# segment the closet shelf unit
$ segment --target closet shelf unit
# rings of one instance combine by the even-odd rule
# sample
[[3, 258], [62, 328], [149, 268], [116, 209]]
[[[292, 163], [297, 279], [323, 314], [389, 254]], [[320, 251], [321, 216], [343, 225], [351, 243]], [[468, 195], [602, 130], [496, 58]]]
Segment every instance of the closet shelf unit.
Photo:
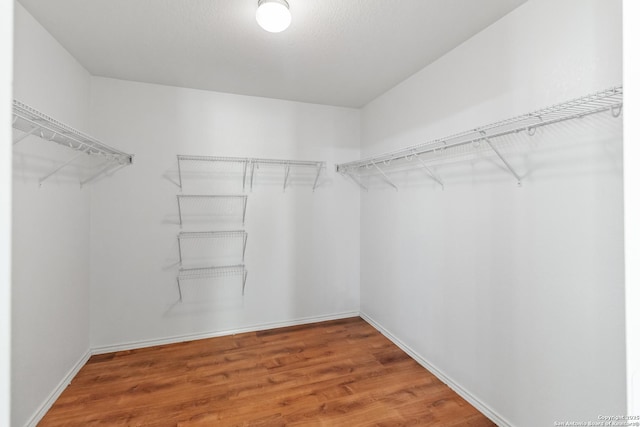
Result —
[[217, 266], [193, 268], [180, 268], [177, 279], [179, 292], [180, 301], [183, 301], [182, 286], [182, 281], [187, 280], [191, 280], [207, 278], [217, 278], [224, 277], [241, 276], [242, 280], [242, 294], [244, 297], [246, 281], [248, 272], [243, 263], [238, 265], [228, 266]]
[[46, 141], [55, 143], [77, 152], [75, 156], [45, 175], [39, 180], [40, 184], [83, 156], [92, 156], [104, 158], [105, 162], [97, 173], [81, 181], [81, 185], [86, 184], [112, 168], [130, 165], [133, 161], [133, 155], [121, 151], [111, 147], [21, 102], [13, 100], [13, 128], [22, 133], [13, 140], [14, 145], [31, 135], [35, 135]]
[[183, 262], [183, 241], [188, 240], [195, 240], [202, 239], [209, 240], [232, 239], [242, 239], [242, 249], [241, 258], [243, 263], [244, 263], [248, 233], [243, 230], [233, 230], [231, 231], [206, 231], [184, 232], [180, 232], [178, 235], [178, 246], [180, 262], [181, 266]]
[[444, 187], [443, 183], [421, 156], [428, 154], [435, 154], [444, 158], [452, 148], [472, 144], [476, 146], [484, 143], [497, 156], [520, 186], [522, 178], [514, 169], [493, 143], [493, 139], [521, 132], [527, 132], [532, 137], [535, 133], [537, 128], [608, 111], [616, 118], [621, 114], [623, 103], [623, 86], [618, 86], [535, 111], [452, 135], [355, 161], [340, 164], [336, 166], [336, 171], [352, 180], [362, 189], [367, 191], [367, 187], [359, 180], [360, 173], [369, 169], [380, 175], [381, 179], [397, 190], [398, 188], [384, 171], [384, 167], [400, 161], [415, 161], [416, 167], [423, 168], [430, 177], [439, 184]]
[[177, 196], [179, 220], [181, 228], [184, 222], [183, 213], [183, 203], [187, 200], [211, 200], [209, 201], [221, 200], [240, 201], [242, 208], [242, 224], [244, 225], [245, 221], [247, 202], [248, 195], [189, 195], [179, 194]]
[[[286, 190], [290, 172], [292, 167], [311, 168], [315, 169], [316, 173], [312, 189], [316, 190], [319, 177], [322, 171], [326, 166], [326, 162], [322, 161], [307, 161], [295, 160], [237, 157], [204, 156], [182, 155], [177, 155], [178, 165], [179, 185], [182, 189], [182, 175], [181, 162], [212, 162], [238, 164], [243, 164], [242, 188], [245, 192], [248, 178], [249, 189], [253, 190], [253, 185], [255, 173], [255, 169], [263, 165], [271, 165], [282, 166], [284, 169], [284, 176], [283, 191]], [[246, 176], [249, 172], [249, 177]]]

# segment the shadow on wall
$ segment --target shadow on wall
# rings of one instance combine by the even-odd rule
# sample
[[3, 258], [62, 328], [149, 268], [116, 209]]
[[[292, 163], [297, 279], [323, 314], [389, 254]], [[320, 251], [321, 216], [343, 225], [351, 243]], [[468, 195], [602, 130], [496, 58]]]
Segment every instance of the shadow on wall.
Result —
[[101, 157], [88, 155], [67, 149], [67, 148], [46, 142], [35, 136], [29, 136], [14, 146], [13, 157], [14, 179], [24, 184], [32, 183], [36, 185], [67, 185], [72, 184], [78, 186], [85, 184], [94, 183], [112, 175], [126, 165], [115, 165]]

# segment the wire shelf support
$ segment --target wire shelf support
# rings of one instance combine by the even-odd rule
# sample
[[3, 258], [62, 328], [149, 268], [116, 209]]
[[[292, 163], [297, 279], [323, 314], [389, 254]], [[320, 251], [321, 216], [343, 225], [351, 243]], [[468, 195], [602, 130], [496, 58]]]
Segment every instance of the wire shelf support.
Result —
[[186, 280], [227, 277], [236, 276], [242, 276], [242, 295], [244, 296], [248, 272], [243, 263], [232, 266], [219, 266], [192, 268], [180, 268], [178, 274], [177, 281], [180, 300], [182, 303], [183, 299], [182, 282]]

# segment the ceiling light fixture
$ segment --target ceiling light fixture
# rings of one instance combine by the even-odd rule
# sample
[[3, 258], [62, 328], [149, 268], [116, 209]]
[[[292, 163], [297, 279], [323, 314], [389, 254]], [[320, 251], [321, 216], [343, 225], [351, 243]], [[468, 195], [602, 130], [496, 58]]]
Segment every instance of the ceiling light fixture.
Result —
[[285, 0], [258, 0], [258, 8], [256, 12], [256, 19], [259, 25], [265, 30], [269, 32], [276, 33], [281, 32], [288, 28], [291, 22], [291, 14], [289, 10], [289, 3]]

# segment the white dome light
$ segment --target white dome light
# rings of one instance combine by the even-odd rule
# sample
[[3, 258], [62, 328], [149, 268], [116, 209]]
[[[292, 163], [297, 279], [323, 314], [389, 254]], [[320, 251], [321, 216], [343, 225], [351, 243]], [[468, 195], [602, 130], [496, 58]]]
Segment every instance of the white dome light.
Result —
[[276, 33], [283, 31], [288, 28], [291, 22], [291, 14], [289, 10], [289, 3], [285, 0], [258, 0], [258, 8], [256, 12], [256, 19], [259, 25], [265, 30], [269, 32]]

